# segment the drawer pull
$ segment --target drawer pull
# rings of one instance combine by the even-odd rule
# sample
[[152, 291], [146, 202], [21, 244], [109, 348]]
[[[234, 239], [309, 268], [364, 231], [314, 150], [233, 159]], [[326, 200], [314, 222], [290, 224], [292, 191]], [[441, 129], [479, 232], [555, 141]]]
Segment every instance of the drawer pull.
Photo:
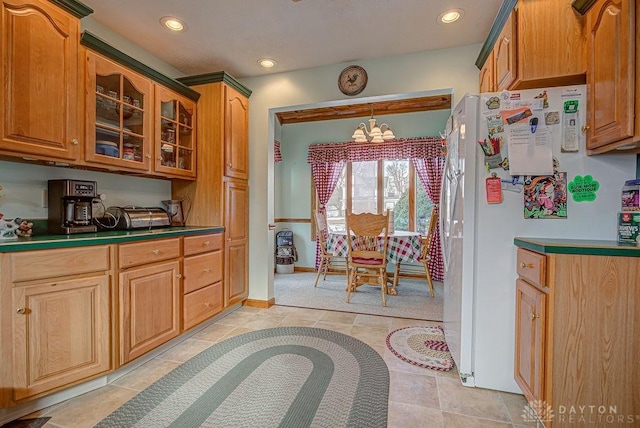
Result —
[[24, 314], [26, 313], [26, 309], [25, 307], [21, 307], [17, 309], [16, 313], [19, 314]]
[[533, 263], [526, 263], [522, 262], [520, 266], [524, 269], [525, 268], [532, 268], [534, 267]]
[[161, 250], [155, 249], [157, 250], [153, 250], [153, 254], [155, 255], [159, 255], [160, 251]]
[[205, 268], [204, 271], [206, 273], [210, 273], [211, 271], [211, 269], [209, 268]]
[[210, 241], [205, 241], [204, 244], [205, 246], [209, 246], [210, 245]]
[[182, 274], [177, 274], [176, 277], [177, 279], [181, 279], [183, 277]]
[[205, 307], [209, 307], [212, 305], [208, 302], [205, 302], [204, 305]]
[[532, 312], [530, 315], [532, 321], [535, 320], [535, 319], [540, 317], [540, 316]]

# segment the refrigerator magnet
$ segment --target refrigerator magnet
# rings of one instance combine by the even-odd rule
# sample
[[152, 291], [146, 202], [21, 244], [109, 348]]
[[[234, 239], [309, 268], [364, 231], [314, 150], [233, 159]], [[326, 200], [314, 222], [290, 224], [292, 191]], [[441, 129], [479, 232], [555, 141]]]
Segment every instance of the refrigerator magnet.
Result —
[[492, 204], [498, 204], [503, 202], [502, 192], [501, 180], [496, 173], [492, 173], [491, 176], [486, 178], [486, 193], [487, 203]]

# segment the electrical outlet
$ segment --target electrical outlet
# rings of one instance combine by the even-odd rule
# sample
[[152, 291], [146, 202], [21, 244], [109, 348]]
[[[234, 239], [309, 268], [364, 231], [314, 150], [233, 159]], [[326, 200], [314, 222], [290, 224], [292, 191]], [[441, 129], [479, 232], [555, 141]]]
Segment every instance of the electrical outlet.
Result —
[[42, 208], [48, 208], [48, 190], [43, 188], [41, 198], [42, 196], [41, 204]]

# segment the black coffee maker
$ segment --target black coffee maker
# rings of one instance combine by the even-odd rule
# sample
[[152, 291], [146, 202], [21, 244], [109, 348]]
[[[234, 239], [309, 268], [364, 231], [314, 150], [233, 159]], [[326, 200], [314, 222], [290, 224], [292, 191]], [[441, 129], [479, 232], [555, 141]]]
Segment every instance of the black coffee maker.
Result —
[[97, 226], [91, 223], [93, 218], [92, 207], [92, 201], [97, 195], [97, 182], [89, 181], [62, 179], [60, 180], [48, 180], [48, 232], [54, 234], [68, 234], [97, 232]]

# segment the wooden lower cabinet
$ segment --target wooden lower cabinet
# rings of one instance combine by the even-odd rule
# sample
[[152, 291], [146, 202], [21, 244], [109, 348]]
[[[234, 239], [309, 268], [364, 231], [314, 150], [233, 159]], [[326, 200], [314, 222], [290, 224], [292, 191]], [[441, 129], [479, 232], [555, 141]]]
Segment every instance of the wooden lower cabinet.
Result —
[[98, 275], [93, 277], [50, 282], [13, 288], [13, 306], [15, 310], [13, 317], [13, 399], [17, 401], [59, 388], [107, 371], [111, 368], [110, 359], [109, 333], [110, 329], [109, 275]]
[[124, 364], [136, 358], [175, 337], [180, 333], [180, 264], [178, 260], [171, 260], [163, 262], [137, 267], [121, 272], [119, 276], [120, 292], [120, 364]]
[[[556, 250], [549, 245], [545, 253], [518, 248], [517, 267], [519, 278], [516, 282], [516, 320], [515, 379], [532, 407], [543, 411], [539, 415], [547, 428], [554, 426], [584, 426], [576, 421], [583, 420], [594, 426], [630, 426], [637, 423], [640, 412], [640, 395], [638, 391], [640, 376], [640, 366], [637, 361], [640, 354], [640, 312], [637, 307], [640, 300], [638, 281], [640, 277], [640, 256], [606, 255], [606, 248], [598, 255], [587, 254], [594, 247], [583, 244], [567, 251], [568, 243]], [[600, 414], [598, 409], [605, 409], [605, 414]]]
[[516, 382], [520, 387], [528, 401], [541, 400], [543, 396], [543, 385], [544, 351], [545, 310], [546, 295], [533, 285], [519, 278], [516, 282], [516, 329], [517, 333], [516, 342], [515, 376]]
[[225, 196], [225, 275], [224, 279], [225, 287], [225, 307], [241, 301], [248, 297], [248, 218], [249, 190], [246, 180], [224, 178]]

